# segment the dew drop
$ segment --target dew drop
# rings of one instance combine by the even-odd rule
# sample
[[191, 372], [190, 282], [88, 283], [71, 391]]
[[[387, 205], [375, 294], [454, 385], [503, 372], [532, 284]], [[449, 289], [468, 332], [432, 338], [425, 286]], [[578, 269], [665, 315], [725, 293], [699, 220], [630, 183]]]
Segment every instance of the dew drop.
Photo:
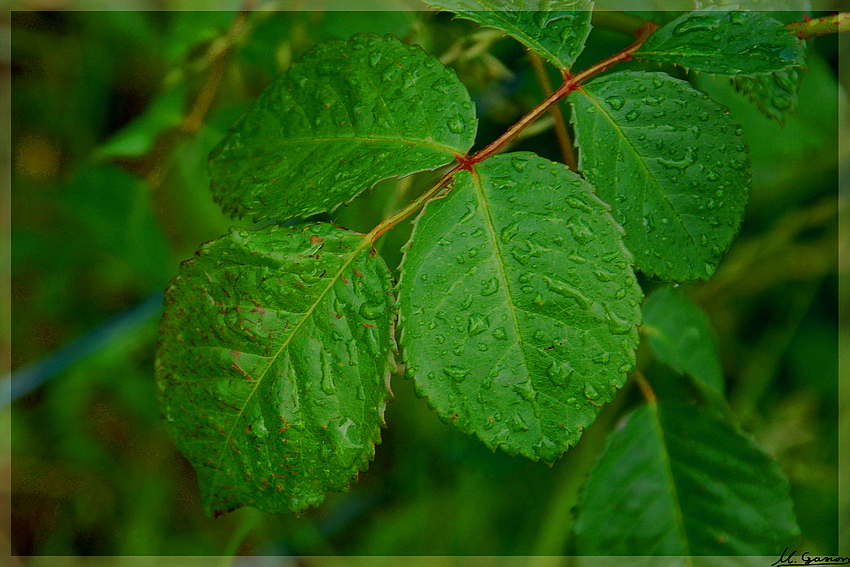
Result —
[[490, 326], [489, 317], [477, 315], [473, 315], [469, 318], [468, 325], [468, 333], [470, 337], [476, 336], [486, 331]]
[[609, 330], [612, 334], [623, 335], [630, 333], [632, 329], [632, 325], [633, 324], [615, 314], [609, 305], [605, 304], [604, 308], [606, 315], [606, 322]]
[[507, 334], [504, 328], [505, 327], [497, 327], [492, 333], [492, 335], [495, 339], [500, 340], [506, 340], [507, 338]]
[[521, 384], [514, 384], [513, 388], [516, 393], [522, 398], [527, 401], [533, 401], [536, 397], [536, 392], [534, 389], [530, 380], [529, 380]]
[[577, 220], [568, 224], [568, 228], [570, 229], [573, 239], [580, 245], [585, 245], [594, 240], [595, 236], [590, 229], [580, 222]]
[[483, 296], [490, 296], [494, 294], [498, 291], [499, 287], [499, 282], [497, 278], [493, 277], [486, 281], [482, 289], [481, 294]]
[[746, 166], [742, 163], [737, 160], [733, 159], [729, 161], [729, 166], [734, 169], [740, 171], [746, 170]]
[[322, 370], [322, 375], [321, 388], [324, 393], [329, 396], [333, 395], [335, 392], [335, 388], [333, 380], [330, 356], [325, 350], [322, 350], [321, 362]]
[[511, 419], [511, 427], [515, 432], [519, 432], [523, 431], [528, 430], [528, 425], [525, 419], [518, 413]]
[[544, 280], [546, 283], [549, 290], [565, 297], [573, 299], [577, 302], [582, 309], [587, 309], [592, 305], [593, 301], [582, 293], [581, 291], [566, 283], [556, 278], [552, 278], [548, 276], [544, 276]]
[[507, 244], [515, 237], [518, 232], [518, 220], [501, 229], [500, 236], [502, 243]]
[[384, 305], [379, 302], [364, 302], [359, 309], [360, 316], [368, 320], [375, 320], [381, 317], [384, 312]]
[[523, 157], [519, 156], [514, 156], [511, 161], [512, 166], [516, 171], [521, 173], [525, 170], [527, 162]]
[[465, 378], [472, 371], [469, 369], [461, 368], [454, 366], [443, 367], [443, 372], [452, 379], [457, 382], [462, 382]]
[[607, 364], [610, 360], [610, 352], [604, 351], [593, 357], [593, 362], [597, 364]]
[[616, 96], [610, 96], [604, 100], [614, 111], [619, 110], [625, 105], [625, 101], [622, 97]]
[[772, 97], [771, 102], [772, 106], [781, 111], [786, 110], [790, 108], [792, 104], [792, 98], [788, 95], [784, 93], [777, 93]]
[[631, 122], [636, 120], [639, 118], [640, 114], [637, 110], [632, 110], [626, 114], [626, 119]]
[[586, 397], [591, 400], [597, 400], [600, 396], [599, 392], [598, 392], [591, 382], [585, 382], [584, 392]]
[[448, 127], [451, 132], [455, 134], [460, 134], [464, 131], [463, 125], [459, 118], [456, 117], [448, 121]]
[[460, 305], [461, 310], [465, 310], [469, 308], [472, 305], [473, 299], [472, 295], [469, 295]]

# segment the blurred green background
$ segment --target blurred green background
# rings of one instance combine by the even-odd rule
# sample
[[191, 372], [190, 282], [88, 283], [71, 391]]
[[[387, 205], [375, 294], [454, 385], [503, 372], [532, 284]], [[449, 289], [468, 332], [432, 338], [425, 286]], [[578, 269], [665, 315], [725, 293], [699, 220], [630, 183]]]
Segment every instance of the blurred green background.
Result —
[[[3, 324], [3, 363], [33, 384], [45, 380], [3, 410], [1, 425], [8, 448], [0, 458], [12, 520], [0, 526], [4, 546], [19, 555], [508, 555], [561, 555], [569, 549], [571, 510], [580, 486], [618, 416], [641, 399], [629, 386], [555, 467], [495, 453], [440, 422], [401, 376], [394, 377], [386, 429], [374, 463], [347, 494], [332, 494], [323, 505], [296, 518], [243, 509], [214, 520], [203, 515], [194, 473], [163, 432], [155, 396], [153, 369], [161, 289], [202, 243], [223, 234], [234, 223], [211, 201], [206, 154], [265, 86], [315, 43], [366, 31], [394, 34], [435, 54], [458, 72], [475, 99], [481, 121], [478, 146], [491, 141], [545, 96], [525, 50], [512, 40], [443, 14], [419, 12], [16, 12], [2, 25], [11, 38], [11, 57], [2, 63], [11, 69], [11, 276], [2, 278], [11, 295], [11, 326]], [[800, 106], [783, 127], [762, 116], [722, 78], [700, 77], [693, 81], [727, 106], [743, 125], [752, 152], [754, 183], [743, 231], [710, 282], [686, 287], [709, 315], [718, 334], [730, 401], [744, 429], [778, 460], [789, 478], [802, 535], [799, 547], [817, 555], [839, 553], [839, 497], [838, 486], [839, 354], [847, 361], [850, 348], [839, 340], [838, 313], [847, 321], [850, 292], [839, 284], [839, 243], [847, 255], [846, 237], [839, 236], [838, 170], [848, 163], [847, 57], [839, 61], [837, 37], [810, 41], [810, 65], [801, 89]], [[367, 231], [425, 189], [433, 174], [382, 183], [331, 216], [341, 226]], [[629, 44], [629, 36], [596, 28], [575, 68], [579, 69]], [[548, 117], [514, 147], [561, 159]], [[396, 268], [411, 227], [405, 222], [378, 243], [389, 265]], [[680, 379], [657, 371], [657, 389]], [[647, 293], [658, 283], [644, 280]], [[676, 14], [657, 12], [661, 21]]]

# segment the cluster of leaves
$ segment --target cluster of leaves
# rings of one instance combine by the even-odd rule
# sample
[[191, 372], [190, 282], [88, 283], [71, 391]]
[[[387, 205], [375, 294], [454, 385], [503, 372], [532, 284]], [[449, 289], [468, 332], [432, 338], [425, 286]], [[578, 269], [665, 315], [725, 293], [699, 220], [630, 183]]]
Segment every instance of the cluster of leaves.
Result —
[[[457, 164], [416, 201], [365, 235], [326, 223], [273, 224], [256, 231], [238, 229], [202, 247], [167, 289], [156, 364], [160, 400], [168, 430], [197, 472], [207, 511], [218, 514], [246, 504], [273, 512], [298, 511], [321, 502], [329, 490], [344, 490], [374, 455], [395, 369], [396, 325], [406, 375], [442, 419], [496, 449], [551, 463], [576, 442], [633, 371], [641, 327], [657, 360], [691, 376], [705, 404], [658, 402], [650, 391], [646, 404], [629, 414], [613, 433], [584, 490], [575, 527], [580, 554], [756, 555], [770, 552], [797, 532], [786, 484], [774, 462], [733, 425], [723, 403], [723, 379], [706, 317], [676, 287], [661, 287], [644, 300], [634, 269], [669, 283], [708, 278], [734, 238], [742, 218], [750, 180], [749, 159], [740, 128], [725, 108], [688, 83], [661, 71], [620, 71], [593, 78], [618, 62], [631, 58], [732, 77], [777, 119], [783, 116], [804, 63], [804, 47], [782, 24], [758, 13], [711, 9], [685, 14], [585, 72], [570, 73], [590, 31], [590, 3], [579, 0], [564, 10], [507, 11], [481, 2], [443, 2], [439, 7], [511, 35], [564, 73], [564, 85], [532, 113], [537, 116], [562, 97], [570, 103], [581, 173], [524, 151], [495, 155], [518, 128], [470, 157], [477, 130], [475, 108], [463, 83], [434, 57], [391, 36], [361, 35], [316, 46], [264, 92], [209, 156], [213, 196], [226, 212], [259, 220], [284, 221], [338, 208], [381, 180]], [[422, 206], [396, 282], [373, 244], [382, 234]]]

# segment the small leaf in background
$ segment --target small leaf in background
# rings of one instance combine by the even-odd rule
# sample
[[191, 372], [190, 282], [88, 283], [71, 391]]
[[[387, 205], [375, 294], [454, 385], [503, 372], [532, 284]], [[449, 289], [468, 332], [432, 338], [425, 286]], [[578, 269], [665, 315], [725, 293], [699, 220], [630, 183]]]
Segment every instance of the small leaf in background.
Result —
[[241, 216], [248, 214], [256, 220], [266, 218], [286, 219], [335, 209], [381, 180], [428, 170], [450, 163], [457, 155], [464, 155], [473, 144], [477, 126], [476, 111], [467, 91], [455, 74], [416, 46], [407, 45], [392, 36], [358, 35], [348, 41], [334, 41], [319, 45], [289, 69], [285, 75], [265, 91], [209, 157], [214, 198], [226, 211]]
[[459, 18], [472, 20], [482, 25], [502, 30], [557, 67], [568, 71], [582, 50], [591, 28], [590, 22], [593, 4], [591, 0], [558, 0], [554, 2], [547, 0], [514, 1], [470, 0], [443, 0], [429, 3], [437, 7], [456, 13]]
[[488, 447], [551, 462], [577, 441], [604, 404], [612, 400], [633, 365], [642, 296], [621, 240], [621, 230], [587, 182], [563, 166], [525, 152], [495, 156], [475, 167], [475, 172], [458, 172], [453, 189], [443, 197], [430, 201], [417, 221], [409, 250], [405, 254], [399, 291], [399, 307], [407, 374], [415, 380], [416, 389], [445, 421], [482, 440]]
[[716, 340], [708, 318], [680, 289], [668, 286], [655, 291], [648, 296], [643, 306], [644, 321], [641, 329], [649, 338], [649, 343], [656, 358], [680, 373], [686, 373], [692, 377], [700, 387], [722, 395], [725, 390], [725, 385]]
[[607, 446], [591, 473], [579, 503], [574, 526], [578, 555], [706, 556], [775, 556], [799, 535], [786, 480], [775, 462], [737, 429], [698, 406], [651, 404], [635, 411], [609, 438]]
[[570, 95], [577, 142], [580, 148], [580, 167], [603, 200], [613, 207], [614, 216], [626, 231], [625, 244], [635, 256], [636, 266], [648, 275], [656, 275], [665, 280], [707, 279], [713, 274], [723, 252], [729, 247], [741, 223], [750, 183], [750, 164], [741, 128], [729, 115], [727, 110], [687, 83], [662, 73], [619, 72], [594, 80]]
[[[79, 242], [75, 245], [88, 253], [98, 250], [105, 252], [108, 262], [104, 263], [102, 258], [94, 261], [97, 268], [119, 281], [124, 278], [119, 277], [123, 270], [127, 270], [127, 277], [135, 275], [139, 287], [146, 293], [152, 288], [164, 286], [170, 274], [162, 268], [170, 262], [169, 246], [154, 210], [149, 188], [142, 179], [132, 174], [120, 166], [108, 163], [93, 163], [82, 166], [74, 172], [59, 200], [66, 215], [73, 218], [83, 230], [78, 233]], [[62, 245], [70, 244], [74, 240], [66, 238]]]
[[797, 92], [805, 62], [805, 51], [802, 41], [797, 38], [780, 22], [760, 12], [723, 10], [690, 11], [655, 32], [634, 54], [636, 58], [663, 63], [672, 63], [699, 72], [732, 76], [737, 88], [754, 102], [762, 112], [784, 124], [785, 116], [799, 104]]
[[380, 256], [372, 256], [365, 235], [320, 224], [287, 228], [272, 226], [259, 231], [234, 230], [228, 235], [205, 245], [193, 259], [186, 262], [166, 293], [156, 368], [160, 402], [168, 431], [196, 471], [207, 512], [217, 514], [245, 505], [272, 512], [300, 511], [323, 500], [329, 490], [344, 490], [374, 455], [388, 395], [393, 326], [389, 271]]
[[158, 137], [169, 130], [177, 128], [185, 118], [186, 89], [181, 86], [166, 90], [158, 94], [148, 105], [142, 114], [112, 136], [103, 144], [93, 152], [93, 158], [98, 159], [137, 157], [144, 156], [153, 149]]
[[725, 75], [756, 75], [803, 67], [805, 62], [805, 53], [801, 42], [782, 23], [759, 12], [724, 10], [705, 10], [686, 13], [654, 32], [634, 54], [635, 58], [662, 63], [671, 63], [700, 72]]

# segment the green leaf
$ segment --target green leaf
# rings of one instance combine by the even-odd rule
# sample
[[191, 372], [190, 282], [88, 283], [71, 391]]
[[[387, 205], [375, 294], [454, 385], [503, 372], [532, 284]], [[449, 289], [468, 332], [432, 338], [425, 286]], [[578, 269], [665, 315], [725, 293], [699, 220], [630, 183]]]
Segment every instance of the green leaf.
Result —
[[655, 291], [647, 298], [643, 306], [644, 321], [641, 329], [649, 338], [649, 344], [656, 358], [680, 373], [686, 373], [693, 377], [698, 385], [713, 392], [722, 394], [726, 390], [715, 337], [708, 318], [679, 288], [667, 286]]
[[720, 9], [689, 12], [677, 18], [652, 34], [634, 54], [635, 58], [662, 63], [672, 63], [700, 72], [725, 75], [756, 75], [802, 67], [805, 63], [804, 49], [800, 41], [780, 22], [761, 13]]
[[142, 114], [120, 130], [92, 153], [96, 159], [104, 159], [126, 157], [141, 157], [152, 151], [158, 137], [170, 130], [175, 129], [183, 122], [186, 90], [181, 85], [158, 94], [151, 102]]
[[686, 13], [655, 32], [633, 55], [637, 58], [653, 61], [672, 63], [700, 72], [731, 76], [738, 89], [747, 95], [764, 113], [783, 124], [787, 113], [796, 108], [798, 101], [797, 93], [802, 70], [806, 64], [804, 44], [778, 20], [756, 11], [732, 11], [728, 9], [716, 9]]
[[492, 157], [470, 172], [458, 171], [452, 191], [429, 202], [418, 220], [401, 268], [399, 307], [407, 374], [414, 378], [418, 395], [425, 396], [443, 420], [482, 440], [488, 447], [547, 461], [554, 460], [579, 439], [582, 432], [625, 382], [625, 373], [633, 367], [642, 294], [631, 268], [630, 256], [621, 243], [621, 231], [586, 182], [563, 166], [523, 152]]
[[166, 294], [156, 366], [159, 395], [167, 430], [196, 470], [206, 510], [216, 515], [246, 504], [270, 512], [296, 511], [321, 502], [329, 490], [346, 490], [350, 480], [367, 467], [379, 439], [392, 364], [393, 304], [389, 272], [381, 257], [371, 255], [368, 237], [324, 224], [287, 228], [272, 226], [259, 231], [233, 230], [230, 234], [203, 246], [194, 259], [185, 262]]
[[348, 41], [334, 41], [319, 45], [262, 94], [249, 111], [211, 153], [210, 166], [213, 193], [217, 202], [228, 212], [257, 219], [275, 217], [282, 219], [333, 210], [384, 178], [404, 176], [444, 165], [470, 150], [478, 127], [474, 107], [466, 90], [453, 73], [418, 47], [407, 45], [390, 36], [358, 35]]
[[594, 80], [570, 96], [577, 141], [580, 148], [580, 167], [603, 200], [612, 205], [615, 217], [626, 230], [625, 244], [636, 257], [637, 266], [646, 273], [668, 280], [706, 279], [712, 275], [721, 256], [731, 243], [742, 220], [750, 182], [750, 164], [741, 128], [730, 116], [726, 109], [686, 83], [662, 73], [620, 72]]
[[734, 77], [733, 82], [738, 90], [750, 99], [762, 113], [784, 125], [790, 113], [797, 109], [799, 102], [798, 92], [803, 74], [801, 69], [793, 68], [766, 74], [750, 77], [744, 76]]
[[591, 473], [581, 498], [574, 527], [578, 554], [583, 555], [757, 556], [773, 555], [791, 543], [799, 533], [794, 517], [787, 481], [774, 461], [734, 427], [696, 406], [650, 404], [631, 413], [626, 422], [610, 435], [607, 446]]
[[429, 3], [442, 9], [455, 12], [458, 17], [475, 21], [482, 25], [502, 30], [560, 69], [569, 70], [582, 50], [591, 28], [590, 22], [593, 4], [591, 0], [503, 0], [450, 0]]

